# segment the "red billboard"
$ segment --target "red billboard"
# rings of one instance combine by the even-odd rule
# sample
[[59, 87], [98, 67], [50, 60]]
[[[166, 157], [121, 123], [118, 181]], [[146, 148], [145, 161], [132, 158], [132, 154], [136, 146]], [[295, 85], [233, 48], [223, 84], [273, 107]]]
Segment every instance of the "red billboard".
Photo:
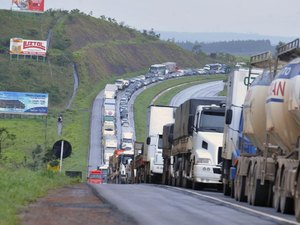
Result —
[[40, 12], [40, 13], [44, 12], [44, 0], [12, 0], [12, 10], [19, 11], [36, 12]]
[[35, 40], [27, 40], [20, 38], [11, 38], [10, 41], [10, 54], [15, 55], [30, 55], [41, 56], [46, 57], [47, 49], [47, 41]]

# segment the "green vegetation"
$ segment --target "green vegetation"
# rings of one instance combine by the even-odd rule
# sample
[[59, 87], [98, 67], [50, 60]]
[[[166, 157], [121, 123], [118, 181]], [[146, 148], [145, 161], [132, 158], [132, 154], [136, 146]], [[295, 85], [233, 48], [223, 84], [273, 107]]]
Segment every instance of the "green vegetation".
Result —
[[17, 215], [24, 206], [30, 203], [35, 201], [39, 197], [45, 195], [49, 189], [57, 188], [67, 184], [71, 184], [77, 181], [65, 177], [57, 173], [42, 171], [38, 172], [34, 172], [30, 170], [25, 169], [19, 170], [4, 168], [0, 165], [0, 221], [0, 225], [15, 225], [19, 224], [19, 220], [17, 217]]
[[[179, 84], [185, 83], [196, 82], [207, 82], [215, 80], [224, 80], [226, 76], [222, 75], [213, 75], [209, 76], [201, 76], [186, 77], [172, 80], [168, 80], [161, 83], [142, 92], [136, 99], [134, 105], [134, 115], [136, 134], [136, 140], [139, 141], [144, 142], [146, 138], [146, 130], [147, 112], [147, 108], [151, 103], [152, 99], [158, 94], [163, 91], [171, 87], [173, 87]], [[156, 101], [162, 103], [169, 102], [172, 97], [167, 91], [166, 95], [163, 95]], [[172, 88], [172, 93], [175, 94], [175, 93]]]

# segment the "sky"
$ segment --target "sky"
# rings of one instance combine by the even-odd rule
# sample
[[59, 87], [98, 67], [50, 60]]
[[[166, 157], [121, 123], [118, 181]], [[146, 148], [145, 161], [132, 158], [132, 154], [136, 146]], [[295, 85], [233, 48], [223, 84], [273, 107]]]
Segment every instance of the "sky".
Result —
[[[152, 28], [156, 31], [198, 32], [224, 32], [249, 33], [287, 37], [300, 37], [300, 0], [45, 0], [45, 9], [62, 9], [67, 10], [78, 9], [86, 13], [92, 12], [94, 17], [99, 17], [102, 15], [115, 19], [119, 22], [123, 22], [130, 27], [140, 30], [144, 29], [149, 30]], [[0, 0], [0, 9], [10, 9], [11, 5], [11, 0]]]

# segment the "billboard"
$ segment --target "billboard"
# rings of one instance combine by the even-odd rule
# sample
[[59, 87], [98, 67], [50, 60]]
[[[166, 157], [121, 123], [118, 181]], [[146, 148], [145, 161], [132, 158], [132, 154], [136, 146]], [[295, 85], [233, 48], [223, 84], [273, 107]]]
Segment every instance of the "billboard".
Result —
[[11, 38], [10, 41], [10, 54], [23, 55], [28, 55], [41, 56], [46, 57], [47, 47], [47, 41], [35, 40], [27, 40], [20, 38]]
[[6, 92], [0, 91], [0, 113], [15, 114], [37, 115], [47, 115], [48, 111], [48, 94], [46, 93], [34, 93], [12, 92]]
[[12, 10], [17, 11], [32, 12], [43, 13], [44, 11], [44, 0], [12, 0]]

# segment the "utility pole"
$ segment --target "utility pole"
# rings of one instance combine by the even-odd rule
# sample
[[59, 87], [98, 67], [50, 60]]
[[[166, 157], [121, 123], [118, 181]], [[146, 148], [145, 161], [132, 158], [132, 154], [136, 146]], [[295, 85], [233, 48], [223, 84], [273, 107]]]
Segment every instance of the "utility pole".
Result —
[[[60, 136], [62, 135], [63, 119], [62, 115], [59, 115], [57, 120], [57, 124], [58, 134]], [[62, 172], [62, 168], [63, 154], [64, 144], [64, 140], [62, 140], [61, 143], [60, 159], [60, 168], [59, 166], [60, 173]]]

